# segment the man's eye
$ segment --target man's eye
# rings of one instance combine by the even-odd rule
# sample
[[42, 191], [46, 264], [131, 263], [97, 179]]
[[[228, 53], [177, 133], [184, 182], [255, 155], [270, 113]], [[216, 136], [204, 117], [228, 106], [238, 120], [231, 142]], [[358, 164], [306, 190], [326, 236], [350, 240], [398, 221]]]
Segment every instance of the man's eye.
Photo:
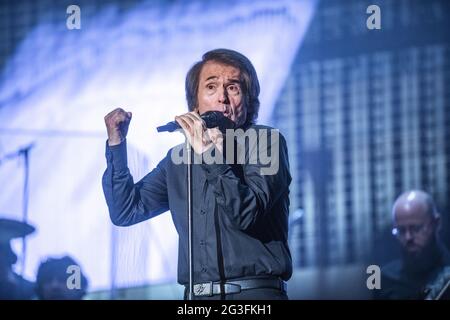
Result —
[[212, 84], [208, 84], [210, 85], [207, 85], [207, 89], [212, 90], [216, 87]]
[[231, 92], [235, 93], [239, 91], [239, 90], [238, 86], [234, 85], [230, 85], [229, 87], [228, 85], [228, 90]]
[[397, 228], [400, 233], [402, 234], [406, 233], [406, 228], [404, 227], [399, 227]]

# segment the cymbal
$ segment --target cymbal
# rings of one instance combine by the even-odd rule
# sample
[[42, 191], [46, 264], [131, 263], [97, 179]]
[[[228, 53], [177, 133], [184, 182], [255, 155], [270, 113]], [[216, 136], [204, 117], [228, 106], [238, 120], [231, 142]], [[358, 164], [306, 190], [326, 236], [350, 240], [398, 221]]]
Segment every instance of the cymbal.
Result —
[[34, 227], [26, 223], [15, 220], [0, 218], [0, 243], [6, 243], [15, 238], [21, 238], [27, 236], [35, 231]]

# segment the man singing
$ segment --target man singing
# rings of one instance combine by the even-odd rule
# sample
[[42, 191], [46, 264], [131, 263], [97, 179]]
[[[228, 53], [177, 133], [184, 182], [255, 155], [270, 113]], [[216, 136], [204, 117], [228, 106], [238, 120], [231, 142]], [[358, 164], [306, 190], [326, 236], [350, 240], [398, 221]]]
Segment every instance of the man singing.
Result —
[[[193, 65], [187, 74], [185, 87], [189, 112], [175, 118], [193, 149], [195, 157], [212, 151], [225, 161], [201, 162], [192, 165], [193, 197], [193, 215], [194, 299], [287, 299], [285, 282], [292, 276], [292, 263], [287, 241], [290, 175], [286, 142], [280, 133], [267, 141], [263, 133], [274, 129], [255, 124], [259, 108], [259, 84], [256, 72], [250, 61], [243, 55], [235, 51], [224, 49], [217, 49], [205, 53], [200, 61]], [[112, 111], [105, 118], [108, 135], [106, 150], [107, 168], [103, 177], [103, 188], [112, 222], [119, 226], [129, 226], [151, 218], [169, 210], [179, 236], [178, 282], [188, 288], [189, 276], [188, 249], [187, 182], [187, 164], [173, 161], [176, 148], [170, 149], [166, 157], [140, 181], [135, 184], [127, 166], [126, 136], [132, 114], [119, 108]], [[237, 143], [217, 128], [207, 128], [201, 116], [207, 111], [218, 111], [234, 124], [234, 129], [240, 130], [250, 140], [256, 137], [257, 142]], [[248, 156], [258, 148], [258, 152], [277, 159], [276, 170], [264, 171], [264, 161]], [[227, 156], [231, 147], [239, 149], [238, 143], [243, 151], [243, 162]]]

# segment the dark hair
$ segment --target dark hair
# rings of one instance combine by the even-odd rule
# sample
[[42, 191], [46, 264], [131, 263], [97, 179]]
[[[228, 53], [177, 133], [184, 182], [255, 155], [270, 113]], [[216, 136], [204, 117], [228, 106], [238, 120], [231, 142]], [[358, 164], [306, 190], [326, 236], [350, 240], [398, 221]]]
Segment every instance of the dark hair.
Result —
[[260, 90], [258, 78], [255, 70], [249, 59], [240, 53], [229, 49], [216, 49], [205, 53], [202, 57], [202, 60], [194, 64], [188, 72], [186, 78], [185, 85], [186, 95], [189, 111], [193, 111], [198, 105], [198, 91], [200, 74], [203, 66], [209, 61], [213, 61], [234, 67], [240, 70], [240, 80], [244, 98], [244, 102], [247, 112], [246, 120], [244, 126], [254, 123], [258, 116], [259, 107], [260, 103], [258, 98]]
[[[61, 258], [49, 258], [39, 266], [36, 278], [36, 293], [39, 299], [45, 299], [43, 291], [43, 285], [50, 282], [54, 279], [66, 282], [68, 276], [67, 271], [69, 266], [79, 266], [74, 259], [68, 256], [65, 256]], [[81, 299], [85, 294], [87, 290], [88, 286], [88, 281], [81, 271], [81, 289], [74, 289], [74, 299]]]

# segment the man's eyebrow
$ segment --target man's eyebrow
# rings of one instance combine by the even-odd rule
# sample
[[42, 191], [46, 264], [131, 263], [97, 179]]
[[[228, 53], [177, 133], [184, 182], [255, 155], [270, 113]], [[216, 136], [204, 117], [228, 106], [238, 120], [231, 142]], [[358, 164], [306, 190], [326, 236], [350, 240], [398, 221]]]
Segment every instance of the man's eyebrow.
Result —
[[241, 81], [238, 79], [228, 79], [230, 80], [226, 83], [238, 83], [238, 85]]
[[[226, 83], [240, 83], [240, 80], [238, 79], [228, 79], [230, 80]], [[211, 76], [209, 77], [205, 80], [205, 82], [210, 80], [217, 79], [219, 78], [216, 76]]]

